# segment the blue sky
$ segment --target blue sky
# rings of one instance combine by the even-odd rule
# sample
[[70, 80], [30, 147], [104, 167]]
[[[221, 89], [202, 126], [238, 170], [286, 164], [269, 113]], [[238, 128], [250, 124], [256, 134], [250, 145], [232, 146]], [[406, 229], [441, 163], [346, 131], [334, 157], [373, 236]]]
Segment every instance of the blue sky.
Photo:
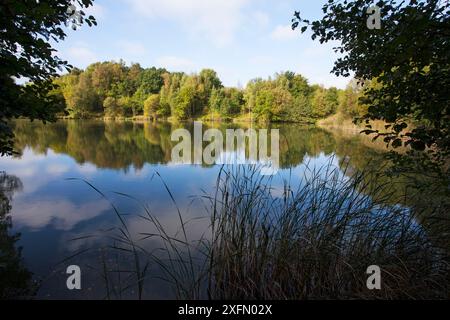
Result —
[[291, 70], [306, 76], [313, 83], [342, 88], [349, 82], [348, 78], [336, 77], [330, 74], [336, 56], [332, 50], [333, 44], [322, 45], [316, 41], [312, 41], [309, 35], [291, 31], [290, 22], [295, 10], [300, 10], [305, 17], [316, 18], [320, 16], [322, 4], [325, 0], [135, 0], [95, 0], [95, 6], [88, 11], [97, 18], [98, 26], [90, 28], [85, 26], [76, 31], [69, 30], [67, 39], [55, 46], [58, 50], [58, 56], [67, 60], [75, 66], [84, 68], [92, 62], [123, 59], [126, 63], [138, 62], [144, 67], [156, 66], [166, 68], [171, 71], [197, 72], [204, 68], [211, 68], [217, 71], [225, 85], [230, 86], [245, 85], [248, 80], [258, 77], [266, 78], [280, 71]]

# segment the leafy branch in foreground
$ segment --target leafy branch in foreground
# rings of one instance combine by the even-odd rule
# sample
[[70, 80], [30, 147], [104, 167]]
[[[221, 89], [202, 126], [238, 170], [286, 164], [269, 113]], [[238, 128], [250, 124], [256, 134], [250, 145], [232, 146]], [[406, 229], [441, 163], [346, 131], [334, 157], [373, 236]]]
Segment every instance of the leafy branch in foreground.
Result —
[[[57, 96], [50, 94], [56, 88], [51, 78], [58, 76], [58, 71], [71, 68], [67, 61], [63, 61], [54, 54], [56, 50], [51, 46], [50, 41], [63, 41], [66, 37], [66, 33], [62, 27], [71, 17], [73, 13], [68, 9], [74, 2], [70, 0], [25, 0], [17, 1], [5, 0], [0, 2], [0, 133], [0, 155], [13, 154], [13, 134], [9, 120], [21, 117], [46, 121], [55, 120], [55, 113], [65, 110]], [[80, 23], [85, 22], [90, 26], [97, 23], [91, 15], [85, 19], [85, 14], [81, 9], [80, 14]], [[90, 0], [77, 0], [76, 2], [79, 8], [88, 8], [94, 3]], [[31, 83], [27, 85], [19, 85], [15, 79], [25, 79]]]
[[[386, 142], [394, 147], [411, 146], [410, 159], [417, 155], [414, 151], [422, 152], [421, 157], [426, 156], [446, 171], [447, 183], [450, 153], [450, 53], [450, 5], [448, 1], [431, 0], [421, 1], [413, 0], [400, 2], [393, 0], [381, 0], [374, 2], [381, 10], [382, 27], [378, 30], [370, 30], [366, 24], [368, 17], [367, 8], [373, 5], [373, 0], [342, 1], [330, 0], [323, 7], [323, 18], [313, 21], [305, 20], [298, 11], [293, 18], [293, 29], [301, 27], [301, 32], [312, 31], [312, 40], [317, 39], [322, 43], [337, 41], [341, 43], [334, 49], [343, 55], [336, 61], [332, 72], [339, 76], [348, 76], [353, 72], [356, 78], [364, 82], [371, 81], [371, 85], [366, 86], [362, 102], [368, 106], [368, 112], [359, 120], [365, 120], [368, 125], [365, 133], [383, 137]], [[377, 119], [386, 121], [386, 131], [374, 130], [368, 123]], [[437, 167], [429, 166], [428, 171]]]

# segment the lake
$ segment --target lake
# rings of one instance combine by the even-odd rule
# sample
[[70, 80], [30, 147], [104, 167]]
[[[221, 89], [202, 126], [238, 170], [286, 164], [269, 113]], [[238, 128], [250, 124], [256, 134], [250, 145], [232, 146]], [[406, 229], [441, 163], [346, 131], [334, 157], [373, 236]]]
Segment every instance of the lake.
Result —
[[[143, 205], [154, 214], [170, 233], [176, 234], [180, 227], [178, 207], [185, 220], [198, 221], [189, 226], [189, 237], [195, 239], [208, 231], [207, 215], [201, 196], [213, 190], [222, 165], [195, 164], [180, 164], [171, 160], [171, 152], [176, 143], [171, 140], [171, 132], [180, 127], [192, 132], [194, 124], [112, 122], [67, 120], [45, 125], [37, 122], [15, 121], [16, 148], [21, 153], [14, 157], [0, 158], [0, 171], [4, 171], [2, 184], [9, 187], [10, 208], [2, 208], [10, 213], [11, 221], [6, 230], [9, 237], [17, 236], [16, 248], [21, 247], [22, 263], [17, 272], [17, 280], [29, 271], [39, 283], [38, 298], [51, 299], [70, 299], [111, 298], [110, 292], [115, 292], [114, 298], [136, 298], [138, 294], [135, 286], [127, 286], [127, 265], [132, 262], [126, 255], [105, 253], [103, 248], [120, 246], [121, 237], [111, 236], [110, 232], [116, 230], [121, 223], [117, 213], [126, 221], [127, 228], [147, 248], [157, 249], [158, 245], [151, 237], [144, 237], [151, 232], [142, 216], [146, 214]], [[344, 136], [315, 127], [281, 123], [272, 127], [278, 129], [280, 137], [279, 172], [273, 177], [274, 193], [282, 192], [283, 181], [287, 179], [293, 184], [309, 170], [331, 163], [340, 170], [346, 168], [346, 173], [363, 168], [369, 159], [373, 161], [380, 158], [382, 151], [368, 147], [367, 141], [358, 136]], [[172, 298], [173, 294], [169, 286], [160, 278], [154, 266], [148, 265], [148, 282], [143, 293], [143, 298]], [[82, 290], [68, 290], [66, 284], [66, 268], [70, 265], [79, 265], [82, 271]], [[103, 269], [114, 264], [125, 266], [116, 272], [117, 280], [112, 288], [106, 288]], [[214, 125], [221, 131], [239, 125]], [[18, 255], [18, 248], [11, 255]]]

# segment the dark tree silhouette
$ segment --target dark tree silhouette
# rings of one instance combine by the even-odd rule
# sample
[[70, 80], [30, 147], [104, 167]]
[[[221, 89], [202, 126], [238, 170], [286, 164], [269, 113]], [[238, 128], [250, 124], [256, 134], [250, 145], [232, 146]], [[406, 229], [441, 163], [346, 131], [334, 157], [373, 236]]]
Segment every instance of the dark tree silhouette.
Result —
[[[349, 76], [352, 71], [360, 81], [372, 81], [372, 85], [367, 85], [362, 100], [368, 107], [368, 113], [359, 120], [365, 120], [367, 127], [366, 133], [381, 137], [395, 148], [404, 145], [411, 147], [410, 160], [414, 156], [417, 163], [427, 164], [428, 169], [446, 168], [448, 174], [448, 163], [450, 155], [450, 7], [449, 1], [429, 0], [422, 1], [412, 0], [407, 1], [383, 0], [376, 1], [368, 0], [346, 1], [330, 0], [323, 6], [323, 18], [313, 21], [305, 19], [297, 11], [292, 22], [293, 29], [301, 27], [302, 33], [310, 29], [313, 38], [322, 42], [339, 41], [340, 45], [334, 49], [344, 55], [336, 61], [332, 72], [338, 75]], [[381, 29], [369, 29], [367, 22], [370, 16], [367, 9], [375, 4], [380, 8]], [[378, 119], [387, 122], [386, 131], [381, 132], [372, 128], [368, 122]], [[408, 164], [403, 156], [403, 168]]]
[[[54, 55], [55, 51], [50, 44], [49, 40], [62, 41], [67, 37], [62, 25], [68, 22], [79, 24], [85, 23], [89, 25], [96, 24], [94, 17], [85, 18], [85, 13], [81, 10], [73, 10], [72, 1], [68, 0], [1, 0], [0, 5], [0, 121], [0, 155], [13, 154], [13, 132], [9, 120], [21, 117], [46, 121], [51, 121], [55, 119], [55, 114], [61, 110], [61, 104], [57, 97], [48, 93], [56, 86], [52, 83], [51, 78], [57, 75], [58, 70], [71, 69], [71, 65]], [[76, 2], [80, 9], [87, 8], [92, 5], [92, 0], [77, 0]], [[29, 80], [29, 85], [17, 85], [15, 78], [23, 78]]]
[[16, 246], [16, 244], [20, 237], [20, 234], [9, 235], [9, 231], [12, 226], [12, 222], [9, 213], [11, 209], [11, 200], [14, 193], [22, 189], [22, 183], [18, 177], [8, 175], [4, 172], [0, 172], [0, 300], [11, 299], [26, 299], [33, 296], [37, 288], [36, 284], [32, 279], [32, 273], [25, 268], [22, 261], [21, 248]]

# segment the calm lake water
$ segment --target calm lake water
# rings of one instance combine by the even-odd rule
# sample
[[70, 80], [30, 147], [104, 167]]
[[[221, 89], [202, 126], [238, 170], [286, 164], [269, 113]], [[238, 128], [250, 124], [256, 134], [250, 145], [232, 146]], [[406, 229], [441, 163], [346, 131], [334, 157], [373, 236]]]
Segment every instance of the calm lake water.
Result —
[[[108, 232], [119, 226], [119, 220], [111, 204], [122, 214], [131, 233], [137, 235], [150, 232], [147, 225], [139, 215], [144, 214], [141, 204], [146, 204], [151, 211], [171, 233], [176, 233], [179, 227], [177, 209], [164, 185], [168, 186], [185, 220], [205, 217], [207, 213], [199, 196], [213, 190], [221, 165], [179, 165], [171, 160], [171, 150], [177, 143], [171, 141], [171, 133], [174, 129], [184, 127], [192, 132], [192, 124], [177, 125], [166, 123], [150, 124], [102, 122], [96, 121], [63, 121], [45, 126], [38, 122], [17, 121], [15, 125], [16, 145], [21, 154], [15, 157], [0, 158], [0, 170], [6, 173], [3, 178], [11, 185], [11, 225], [7, 232], [11, 236], [20, 234], [16, 247], [22, 247], [23, 266], [41, 283], [36, 297], [47, 299], [105, 298], [108, 294], [102, 274], [102, 266], [121, 262], [130, 258], [122, 256], [103, 255], [101, 250], [95, 249], [109, 244], [118, 246], [119, 239], [109, 236]], [[281, 186], [283, 179], [290, 178], [293, 184], [309, 168], [320, 167], [331, 161], [338, 168], [348, 161], [350, 170], [362, 168], [369, 159], [378, 159], [381, 153], [366, 146], [359, 136], [345, 137], [316, 128], [297, 125], [276, 125], [280, 130], [280, 170], [274, 178], [275, 184]], [[149, 266], [150, 277], [144, 291], [144, 298], [172, 298], [172, 291], [158, 276], [157, 272]], [[66, 267], [74, 263], [82, 268], [82, 289], [70, 291], [66, 286]], [[208, 226], [206, 218], [189, 228], [190, 235], [194, 238], [204, 233]], [[137, 298], [136, 289], [132, 286], [121, 293], [121, 298]], [[123, 288], [127, 282], [127, 270], [121, 270], [122, 278], [118, 281]], [[158, 248], [151, 238], [141, 242], [149, 248]], [[99, 194], [93, 187], [102, 192], [105, 197]], [[136, 201], [122, 194], [131, 195]]]

